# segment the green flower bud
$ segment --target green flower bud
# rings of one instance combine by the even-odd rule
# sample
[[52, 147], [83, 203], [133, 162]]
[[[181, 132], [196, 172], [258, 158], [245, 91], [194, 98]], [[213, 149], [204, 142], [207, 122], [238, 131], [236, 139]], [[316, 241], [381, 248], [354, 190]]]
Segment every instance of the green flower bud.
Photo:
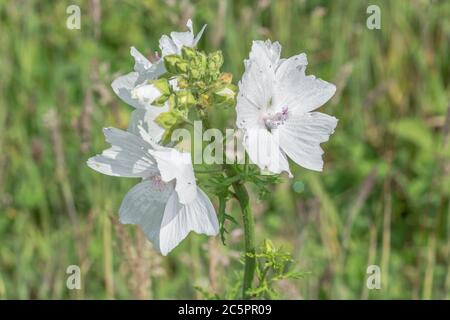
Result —
[[171, 92], [169, 83], [167, 79], [163, 78], [159, 79], [150, 81], [150, 83], [154, 85], [163, 95], [167, 95], [168, 96]]
[[201, 70], [197, 69], [194, 69], [194, 68], [190, 70], [190, 77], [193, 79], [200, 79], [202, 77], [202, 73]]
[[177, 92], [176, 91], [176, 95], [177, 107], [181, 109], [188, 109], [196, 104], [197, 102], [195, 98], [191, 92], [187, 90], [181, 90]]
[[188, 68], [189, 67], [188, 62], [178, 55], [168, 55], [164, 57], [164, 64], [166, 69], [169, 73], [176, 74], [182, 74], [187, 72]]
[[208, 62], [207, 60], [208, 69], [207, 67], [209, 77], [212, 79], [217, 79], [220, 73], [220, 69], [223, 63], [223, 56], [220, 50], [215, 52], [208, 55]]
[[194, 80], [201, 80], [204, 76], [206, 74], [207, 66], [207, 57], [204, 53], [200, 52], [197, 52], [197, 53], [190, 62], [190, 78]]
[[213, 103], [215, 106], [222, 107], [232, 107], [235, 105], [236, 101], [235, 99], [237, 90], [236, 86], [232, 84], [227, 84], [229, 85], [224, 86], [213, 92]]
[[209, 61], [213, 63], [216, 67], [218, 69], [220, 69], [223, 63], [223, 56], [221, 51], [217, 51], [212, 53], [211, 53], [208, 58]]
[[192, 60], [198, 53], [199, 52], [195, 49], [190, 47], [187, 47], [183, 46], [181, 50], [181, 54], [182, 58], [188, 61]]
[[199, 100], [199, 104], [202, 108], [206, 108], [210, 106], [211, 104], [211, 97], [207, 94], [204, 93], [200, 95]]
[[231, 84], [232, 80], [232, 74], [230, 73], [222, 73], [219, 78], [219, 80], [223, 82], [225, 84]]
[[170, 111], [159, 114], [155, 119], [155, 122], [159, 124], [162, 128], [169, 129], [176, 125], [180, 119], [180, 117], [178, 113], [174, 110]]
[[188, 82], [185, 78], [181, 77], [180, 77], [177, 82], [178, 86], [180, 89], [184, 89], [188, 88], [189, 84]]

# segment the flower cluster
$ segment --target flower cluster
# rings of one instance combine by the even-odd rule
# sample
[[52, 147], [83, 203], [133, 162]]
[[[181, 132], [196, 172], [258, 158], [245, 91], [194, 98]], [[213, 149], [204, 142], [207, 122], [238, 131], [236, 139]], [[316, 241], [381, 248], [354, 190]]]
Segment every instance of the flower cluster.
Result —
[[[178, 151], [171, 140], [173, 131], [190, 122], [190, 116], [194, 113], [202, 120], [215, 108], [236, 107], [237, 117], [236, 125], [243, 134], [243, 144], [252, 163], [273, 174], [285, 172], [292, 176], [289, 168], [288, 157], [301, 166], [314, 170], [322, 170], [323, 165], [321, 143], [328, 140], [337, 124], [336, 118], [314, 111], [332, 97], [335, 91], [334, 85], [305, 74], [307, 62], [306, 55], [302, 54], [286, 59], [281, 59], [281, 45], [277, 42], [254, 41], [249, 58], [245, 62], [245, 71], [238, 87], [233, 85], [231, 74], [222, 72], [223, 57], [220, 51], [207, 54], [196, 48], [206, 26], [195, 36], [190, 19], [187, 32], [172, 32], [169, 36], [163, 35], [159, 42], [162, 57], [153, 64], [132, 46], [131, 53], [135, 62], [133, 71], [116, 79], [112, 84], [113, 91], [126, 103], [134, 108], [127, 131], [111, 128], [104, 128], [105, 139], [112, 146], [101, 154], [90, 158], [87, 163], [92, 169], [107, 175], [143, 179], [126, 194], [119, 210], [120, 221], [125, 224], [138, 224], [156, 249], [165, 255], [178, 245], [191, 231], [212, 236], [219, 233], [219, 222], [213, 205], [208, 197], [197, 185], [190, 153]], [[224, 174], [237, 171], [224, 167]]]
[[[126, 195], [119, 210], [120, 221], [125, 224], [139, 224], [156, 249], [165, 255], [180, 243], [190, 231], [208, 235], [217, 235], [219, 228], [216, 212], [209, 198], [197, 185], [191, 160], [191, 155], [163, 145], [162, 138], [167, 126], [163, 117], [166, 114], [182, 113], [183, 109], [171, 104], [169, 97], [171, 92], [176, 91], [178, 99], [183, 94], [178, 85], [178, 79], [159, 78], [168, 73], [163, 58], [153, 64], [134, 48], [130, 49], [135, 61], [134, 71], [115, 80], [112, 84], [113, 91], [125, 102], [135, 108], [127, 131], [111, 128], [104, 129], [106, 141], [112, 146], [101, 154], [89, 159], [87, 163], [89, 167], [104, 174], [113, 176], [142, 178], [142, 182], [133, 187]], [[162, 56], [173, 57], [185, 49], [196, 45], [204, 29], [195, 38], [192, 31], [192, 22], [188, 21], [189, 32], [172, 32], [171, 37], [163, 36], [160, 41]], [[186, 117], [185, 113], [179, 117]]]

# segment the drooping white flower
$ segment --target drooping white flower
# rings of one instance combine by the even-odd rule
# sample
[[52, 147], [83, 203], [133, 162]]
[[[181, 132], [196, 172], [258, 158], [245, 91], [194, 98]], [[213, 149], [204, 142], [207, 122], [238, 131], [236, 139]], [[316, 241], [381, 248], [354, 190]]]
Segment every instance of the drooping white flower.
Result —
[[[164, 132], [163, 128], [153, 121], [160, 113], [168, 111], [168, 103], [161, 107], [152, 106], [152, 102], [161, 94], [153, 85], [148, 82], [157, 78], [166, 72], [162, 58], [153, 64], [143, 55], [137, 49], [132, 46], [130, 53], [133, 57], [135, 62], [134, 67], [134, 71], [119, 77], [113, 81], [112, 86], [113, 91], [126, 103], [137, 109], [132, 112], [132, 118], [136, 120], [142, 120], [146, 130], [150, 133], [153, 141], [159, 142]], [[169, 54], [180, 54], [182, 46], [192, 47], [196, 46], [202, 35], [207, 25], [204, 25], [200, 32], [194, 38], [192, 21], [189, 18], [187, 25], [189, 31], [185, 32], [172, 32], [170, 37], [163, 35], [159, 41], [162, 57]], [[136, 126], [137, 121], [131, 121], [129, 131], [138, 134]], [[171, 80], [170, 83], [174, 91], [178, 89], [176, 80]]]
[[[171, 32], [170, 37], [164, 34], [160, 39], [159, 43], [162, 54], [162, 57], [173, 54], [180, 55], [182, 47], [195, 47], [200, 39], [207, 25], [204, 25], [198, 34], [194, 36], [192, 20], [189, 19], [186, 25], [189, 31], [183, 32]], [[161, 93], [159, 91], [155, 86], [147, 82], [143, 82], [133, 88], [131, 92], [132, 98], [139, 101], [140, 105], [150, 106], [155, 99], [159, 97]], [[178, 90], [177, 81], [173, 78], [170, 82], [170, 84], [174, 90]], [[163, 64], [162, 59], [157, 62]], [[165, 72], [164, 65], [161, 69]]]
[[338, 120], [334, 117], [318, 112], [312, 112], [329, 100], [334, 94], [336, 89], [334, 85], [310, 75], [305, 74], [307, 59], [304, 53], [285, 59], [280, 58], [281, 46], [278, 42], [273, 42], [267, 41], [254, 41], [252, 47], [249, 59], [245, 61], [245, 72], [239, 84], [239, 93], [237, 99], [237, 126], [244, 131], [244, 145], [252, 162], [256, 164], [262, 169], [276, 173], [287, 172], [291, 175], [288, 164], [287, 156], [296, 163], [308, 169], [319, 171], [323, 169], [322, 150], [320, 143], [327, 141], [337, 125]]
[[196, 184], [190, 154], [180, 152], [174, 149], [160, 146], [154, 143], [142, 127], [140, 127], [141, 132], [140, 137], [129, 132], [113, 128], [105, 128], [104, 133], [107, 141], [112, 147], [106, 150], [100, 155], [94, 156], [87, 161], [88, 166], [97, 171], [110, 176], [131, 177], [140, 177], [142, 181], [133, 187], [126, 195], [119, 210], [120, 221], [125, 224], [138, 224], [157, 250], [166, 255], [184, 239], [190, 231], [211, 236], [218, 235], [218, 222], [214, 207], [208, 197]]
[[132, 120], [130, 123], [128, 130], [138, 135], [139, 131], [136, 124], [139, 122], [144, 126], [146, 131], [150, 132], [155, 142], [158, 142], [164, 133], [164, 129], [153, 121], [160, 113], [168, 111], [168, 105], [158, 107], [147, 104], [133, 96], [132, 91], [142, 83], [155, 79], [165, 72], [164, 65], [161, 63], [157, 63], [153, 64], [136, 49], [133, 47], [129, 50], [135, 61], [134, 71], [122, 76], [120, 76], [113, 81], [111, 86], [113, 90], [121, 100], [135, 108], [131, 116]]
[[134, 47], [131, 46], [130, 53], [133, 57], [135, 62], [134, 67], [134, 71], [124, 75], [120, 76], [113, 81], [111, 85], [114, 92], [126, 103], [137, 109], [144, 109], [147, 107], [132, 97], [131, 92], [136, 86], [145, 82], [148, 80], [154, 80], [165, 72], [164, 64], [158, 62], [153, 64]]
[[[137, 86], [145, 83], [146, 81], [155, 79], [164, 73], [165, 73], [165, 69], [163, 59], [159, 59], [154, 65], [143, 55], [135, 48], [131, 47], [130, 52], [135, 61], [134, 71], [125, 75], [119, 77], [113, 81], [112, 86], [115, 93], [126, 103], [138, 109], [147, 107], [147, 105], [138, 99], [132, 97], [131, 91]], [[200, 32], [194, 38], [192, 22], [189, 18], [187, 25], [189, 31], [185, 32], [172, 32], [170, 37], [164, 35], [161, 37], [159, 42], [163, 57], [170, 54], [180, 54], [183, 46], [190, 47], [195, 47], [202, 35], [207, 25], [204, 25]]]

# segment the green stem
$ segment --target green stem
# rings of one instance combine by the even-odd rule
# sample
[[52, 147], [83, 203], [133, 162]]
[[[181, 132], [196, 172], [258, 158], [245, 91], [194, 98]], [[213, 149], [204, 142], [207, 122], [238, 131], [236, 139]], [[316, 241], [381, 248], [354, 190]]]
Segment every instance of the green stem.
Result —
[[[243, 217], [245, 245], [244, 274], [242, 292], [243, 299], [249, 299], [248, 290], [252, 288], [252, 287], [256, 265], [255, 248], [255, 239], [254, 222], [250, 205], [249, 196], [246, 188], [241, 179], [241, 175], [231, 166], [223, 165], [228, 177], [234, 178], [232, 184], [237, 199], [240, 205]], [[204, 126], [206, 129], [210, 128], [209, 121], [205, 115], [200, 115], [200, 117], [203, 121]], [[249, 162], [248, 157], [246, 154], [244, 171], [247, 176], [248, 173], [248, 168]]]
[[245, 153], [245, 158], [244, 171], [246, 176], [248, 175], [249, 171], [249, 157], [247, 153]]
[[234, 189], [242, 210], [244, 228], [245, 244], [245, 264], [243, 284], [243, 298], [245, 299], [249, 298], [247, 292], [252, 286], [254, 275], [256, 262], [255, 253], [255, 241], [254, 222], [249, 202], [249, 198], [248, 193], [244, 185], [240, 183], [236, 183], [232, 185]]
[[[248, 192], [242, 181], [237, 181], [232, 183], [237, 199], [240, 205], [243, 217], [245, 244], [244, 277], [243, 279], [242, 296], [244, 300], [250, 298], [247, 292], [252, 286], [256, 264], [255, 251], [255, 239], [254, 222], [251, 210]], [[230, 167], [229, 171], [233, 175], [238, 174]]]

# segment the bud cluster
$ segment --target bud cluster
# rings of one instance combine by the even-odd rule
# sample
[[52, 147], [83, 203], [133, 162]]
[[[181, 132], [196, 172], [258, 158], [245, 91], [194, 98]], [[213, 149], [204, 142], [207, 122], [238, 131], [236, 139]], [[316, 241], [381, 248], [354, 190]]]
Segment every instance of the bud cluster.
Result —
[[183, 47], [180, 55], [175, 54], [164, 56], [164, 65], [167, 72], [158, 79], [150, 81], [162, 94], [151, 104], [158, 106], [162, 106], [167, 102], [169, 106], [169, 111], [162, 113], [154, 120], [166, 130], [163, 140], [169, 140], [172, 131], [187, 121], [189, 112], [193, 107], [198, 108], [201, 113], [207, 112], [210, 108], [215, 107], [225, 108], [235, 106], [237, 87], [232, 84], [232, 75], [229, 73], [222, 73], [221, 68], [223, 64], [223, 54], [219, 51], [207, 54], [194, 48], [187, 47]]

